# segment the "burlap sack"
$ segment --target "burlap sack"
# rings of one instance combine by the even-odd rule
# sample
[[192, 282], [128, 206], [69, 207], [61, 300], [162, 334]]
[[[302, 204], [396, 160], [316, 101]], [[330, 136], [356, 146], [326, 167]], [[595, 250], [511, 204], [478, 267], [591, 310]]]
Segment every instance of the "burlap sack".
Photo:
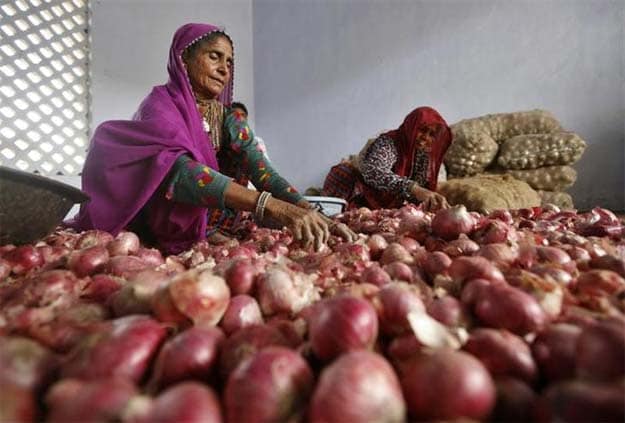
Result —
[[488, 213], [496, 209], [513, 209], [539, 206], [541, 202], [539, 194], [526, 183], [518, 180], [509, 175], [487, 175], [481, 174], [474, 177], [451, 179], [441, 185], [439, 192], [446, 197], [450, 204], [464, 204], [469, 210], [484, 213]]
[[505, 173], [512, 175], [516, 179], [523, 181], [527, 183], [536, 190], [555, 191], [563, 191], [570, 187], [575, 183], [577, 175], [576, 170], [569, 166], [549, 166], [536, 169], [522, 170], [496, 170], [491, 172], [496, 174]]
[[444, 162], [448, 169], [450, 174], [461, 176], [471, 176], [482, 172], [495, 158], [497, 154], [499, 146], [489, 135], [483, 132], [476, 133], [471, 136], [466, 136], [458, 135], [452, 125], [452, 142], [445, 155]]
[[500, 146], [497, 160], [497, 164], [503, 168], [508, 169], [535, 169], [541, 167], [559, 165], [571, 165], [578, 161], [581, 157], [586, 147], [586, 143], [577, 134], [570, 132], [560, 132], [548, 134], [520, 135], [505, 140]]
[[541, 205], [552, 204], [556, 205], [562, 209], [574, 209], [574, 203], [571, 195], [565, 192], [541, 191], [537, 191], [541, 199]]
[[471, 176], [482, 172], [495, 159], [498, 149], [498, 145], [506, 139], [523, 134], [549, 133], [563, 130], [558, 121], [548, 112], [541, 110], [528, 111], [511, 113], [491, 114], [475, 118], [463, 120], [451, 126], [453, 137], [452, 143], [445, 157], [445, 163], [448, 167], [450, 174], [461, 176]]

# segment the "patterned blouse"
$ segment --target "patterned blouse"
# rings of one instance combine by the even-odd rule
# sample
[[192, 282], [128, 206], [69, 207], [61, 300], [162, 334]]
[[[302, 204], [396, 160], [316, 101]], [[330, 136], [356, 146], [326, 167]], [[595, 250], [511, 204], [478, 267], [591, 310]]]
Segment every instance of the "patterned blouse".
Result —
[[413, 173], [411, 178], [398, 176], [392, 170], [398, 158], [398, 151], [393, 139], [385, 135], [380, 135], [368, 148], [360, 165], [360, 171], [366, 184], [381, 191], [388, 192], [399, 195], [408, 200], [413, 198], [410, 188], [414, 182], [423, 187], [427, 187], [427, 171], [429, 162], [429, 158], [427, 152], [417, 149], [413, 168]]
[[218, 161], [220, 165], [221, 172], [216, 171], [203, 164], [192, 159], [187, 155], [180, 156], [172, 167], [166, 187], [166, 197], [175, 201], [199, 205], [212, 209], [219, 209], [225, 212], [226, 217], [235, 215], [234, 211], [227, 209], [224, 202], [225, 191], [229, 183], [233, 180], [245, 186], [249, 179], [257, 189], [271, 192], [276, 197], [294, 204], [304, 198], [285, 179], [280, 176], [267, 159], [264, 153], [264, 148], [258, 144], [243, 114], [237, 110], [228, 110], [224, 122], [224, 139], [218, 151]]

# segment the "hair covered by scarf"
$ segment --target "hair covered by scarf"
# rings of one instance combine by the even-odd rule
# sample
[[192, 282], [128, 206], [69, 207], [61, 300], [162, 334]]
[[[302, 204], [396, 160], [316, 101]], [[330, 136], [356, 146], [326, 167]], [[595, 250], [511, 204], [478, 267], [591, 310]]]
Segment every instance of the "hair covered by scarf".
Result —
[[[159, 189], [177, 158], [185, 154], [215, 170], [219, 170], [216, 153], [202, 125], [202, 121], [182, 58], [185, 49], [209, 34], [223, 31], [215, 26], [203, 24], [186, 24], [178, 29], [174, 35], [169, 54], [168, 69], [169, 81], [164, 85], [154, 87], [152, 91], [144, 100], [131, 120], [107, 121], [97, 128], [92, 139], [82, 175], [82, 189], [91, 196], [91, 201], [83, 205], [77, 217], [68, 224], [78, 230], [99, 229], [116, 234], [130, 224], [139, 213], [160, 246], [168, 253], [180, 252], [205, 236], [207, 216], [205, 208], [171, 201]], [[230, 80], [217, 100], [229, 106], [232, 100], [234, 69], [233, 64]]]
[[[411, 177], [413, 170], [416, 149], [423, 148], [428, 150], [427, 186], [423, 188], [436, 191], [438, 174], [446, 151], [451, 143], [452, 137], [451, 131], [446, 122], [437, 111], [429, 107], [420, 107], [415, 109], [406, 116], [400, 127], [384, 134], [394, 140], [398, 153], [398, 158], [392, 171], [401, 177]], [[404, 200], [398, 196], [377, 190], [361, 182], [359, 188], [369, 205], [374, 208], [392, 208], [399, 207]], [[432, 140], [428, 145], [420, 144], [425, 140]]]

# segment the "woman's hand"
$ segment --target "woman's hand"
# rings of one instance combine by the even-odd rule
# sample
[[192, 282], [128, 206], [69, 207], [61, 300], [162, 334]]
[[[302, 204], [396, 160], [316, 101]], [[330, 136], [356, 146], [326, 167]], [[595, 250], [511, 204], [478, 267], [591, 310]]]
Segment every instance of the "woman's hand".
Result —
[[449, 205], [445, 197], [438, 193], [434, 192], [421, 187], [416, 183], [411, 186], [411, 191], [414, 197], [423, 204], [424, 210], [434, 212], [438, 210], [443, 209], [449, 208]]
[[296, 240], [301, 242], [307, 248], [314, 244], [315, 250], [319, 251], [327, 242], [330, 236], [330, 228], [326, 217], [313, 209], [301, 207], [272, 197], [268, 200], [266, 208], [266, 215], [289, 229]]
[[[358, 235], [349, 228], [346, 224], [335, 221], [320, 212], [321, 217], [326, 221], [332, 234], [340, 237], [349, 242], [353, 242], [358, 239]], [[297, 203], [297, 206], [306, 209], [313, 209], [316, 207], [306, 200], [302, 199]]]

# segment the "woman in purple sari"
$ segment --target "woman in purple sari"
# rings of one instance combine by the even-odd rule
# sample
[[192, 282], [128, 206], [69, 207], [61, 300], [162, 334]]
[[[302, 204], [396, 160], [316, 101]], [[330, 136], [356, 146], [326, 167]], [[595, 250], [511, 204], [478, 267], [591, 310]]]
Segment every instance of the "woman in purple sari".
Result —
[[[91, 201], [81, 207], [80, 213], [70, 225], [78, 230], [101, 229], [115, 234], [126, 227], [138, 232], [144, 240], [150, 240], [168, 253], [179, 253], [221, 228], [230, 228], [240, 212], [253, 212], [258, 221], [269, 219], [289, 229], [296, 239], [319, 248], [329, 239], [330, 229], [349, 239], [355, 236], [344, 227], [334, 225], [326, 218], [312, 209], [303, 197], [266, 162], [243, 115], [229, 107], [232, 101], [234, 64], [232, 41], [223, 31], [214, 26], [202, 24], [187, 24], [176, 30], [170, 50], [168, 66], [169, 81], [164, 85], [154, 87], [130, 121], [108, 121], [99, 126], [94, 134], [82, 175], [83, 190], [91, 196]], [[261, 192], [245, 188], [247, 177]]]

